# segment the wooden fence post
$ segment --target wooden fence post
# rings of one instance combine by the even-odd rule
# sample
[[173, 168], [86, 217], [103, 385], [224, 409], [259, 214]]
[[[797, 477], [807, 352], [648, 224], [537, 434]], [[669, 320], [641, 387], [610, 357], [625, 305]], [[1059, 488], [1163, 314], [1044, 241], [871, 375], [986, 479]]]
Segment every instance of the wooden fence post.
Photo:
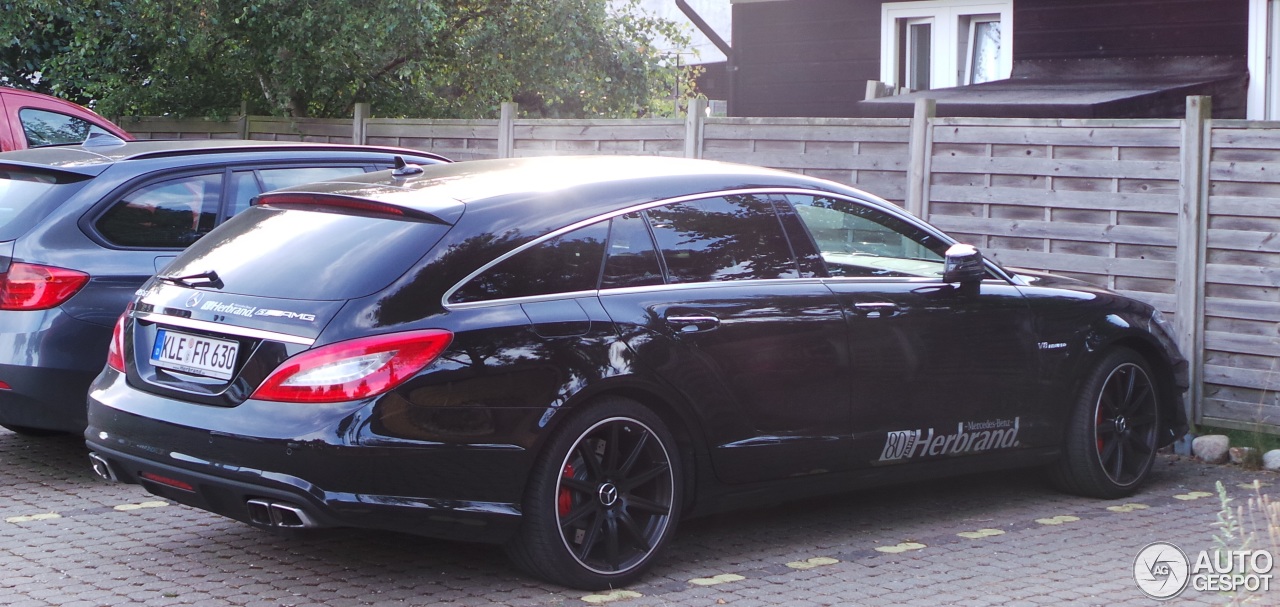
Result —
[[932, 131], [930, 123], [936, 114], [936, 101], [932, 99], [918, 99], [915, 103], [910, 129], [909, 156], [907, 194], [905, 205], [907, 211], [924, 220], [928, 220], [928, 204], [929, 160], [932, 144]]
[[352, 139], [352, 144], [362, 145], [366, 143], [366, 122], [369, 118], [371, 114], [371, 104], [366, 102], [354, 103], [354, 109]]
[[702, 158], [703, 154], [704, 128], [707, 104], [707, 100], [703, 98], [694, 98], [689, 100], [687, 109], [685, 133], [684, 158]]
[[1177, 265], [1175, 284], [1175, 328], [1179, 345], [1189, 362], [1190, 387], [1184, 404], [1189, 420], [1199, 424], [1202, 417], [1205, 311], [1205, 267], [1209, 189], [1208, 185], [1210, 138], [1212, 103], [1209, 96], [1188, 96], [1186, 102], [1186, 118], [1182, 127], [1181, 158], [1181, 176], [1179, 186]]
[[498, 158], [510, 158], [514, 157], [514, 121], [518, 108], [518, 104], [514, 102], [503, 102], [500, 107], [500, 115], [498, 129]]

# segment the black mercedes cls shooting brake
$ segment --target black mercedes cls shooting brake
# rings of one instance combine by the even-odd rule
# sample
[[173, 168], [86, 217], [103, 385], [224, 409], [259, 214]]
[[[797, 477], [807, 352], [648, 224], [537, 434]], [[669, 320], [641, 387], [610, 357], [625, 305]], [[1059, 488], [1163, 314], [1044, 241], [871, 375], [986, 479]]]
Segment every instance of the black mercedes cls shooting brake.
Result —
[[1180, 401], [1187, 373], [1164, 318], [1153, 307], [1077, 281], [1001, 267], [920, 220], [867, 193], [815, 178], [735, 164], [667, 158], [592, 157], [484, 161], [403, 168], [272, 192], [204, 237], [143, 286], [116, 325], [106, 367], [90, 389], [87, 438], [94, 469], [104, 477], [141, 485], [157, 495], [265, 528], [363, 527], [504, 544], [515, 564], [538, 577], [581, 588], [617, 587], [639, 577], [672, 536], [679, 519], [730, 508], [946, 474], [1040, 465], [1063, 490], [1105, 498], [1130, 494], [1148, 477], [1156, 450], [1187, 430]]

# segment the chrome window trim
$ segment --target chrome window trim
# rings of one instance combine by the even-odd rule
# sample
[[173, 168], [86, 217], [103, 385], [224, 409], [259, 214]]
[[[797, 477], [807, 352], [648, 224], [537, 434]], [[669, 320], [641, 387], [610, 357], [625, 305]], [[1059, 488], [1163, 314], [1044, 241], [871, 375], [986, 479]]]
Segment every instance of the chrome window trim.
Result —
[[807, 278], [772, 279], [757, 279], [687, 283], [662, 284], [557, 293], [452, 304], [450, 310], [455, 311], [566, 299], [606, 296], [610, 295], [640, 293], [651, 291], [662, 291], [716, 288], [728, 286], [749, 286], [756, 283], [766, 283], [770, 285], [789, 284], [821, 284], [827, 279], [815, 277]]
[[[801, 195], [842, 199], [852, 203], [870, 206], [894, 216], [950, 244], [956, 244], [956, 240], [891, 203], [868, 194], [863, 197], [833, 191], [789, 186], [775, 187], [745, 188], [698, 193], [635, 204], [625, 208], [594, 216], [552, 231], [518, 247], [481, 266], [456, 283], [445, 292], [441, 300], [442, 307], [448, 311], [478, 307], [482, 304], [505, 304], [519, 301], [563, 298], [572, 294], [560, 293], [470, 302], [450, 303], [450, 299], [462, 286], [507, 259], [549, 240], [578, 229], [619, 216], [667, 205], [712, 198], [739, 195]], [[728, 282], [741, 283], [753, 282], [760, 279], [739, 281], [715, 281], [703, 283], [685, 283], [654, 285], [607, 290], [613, 291], [659, 287], [671, 288], [679, 285], [722, 285]], [[1010, 284], [1014, 282], [1008, 274], [986, 259], [987, 267]], [[809, 280], [805, 279], [768, 279], [771, 283], [780, 280]], [[601, 292], [605, 290], [574, 292], [584, 294]]]
[[823, 279], [817, 277], [803, 278], [755, 279], [682, 283], [650, 285], [604, 289], [597, 291], [598, 295], [603, 296], [618, 294], [629, 294], [660, 290], [665, 291], [686, 290], [743, 286], [750, 286], [754, 284], [780, 285], [791, 284], [822, 284]]
[[468, 302], [451, 304], [450, 311], [475, 309], [507, 305], [528, 303], [585, 297], [593, 297], [600, 293], [596, 290], [584, 290], [582, 291], [564, 292], [549, 294]]
[[138, 320], [160, 324], [251, 338], [268, 340], [310, 346], [314, 344], [315, 339], [283, 333], [256, 329], [162, 314], [135, 311], [132, 316]]

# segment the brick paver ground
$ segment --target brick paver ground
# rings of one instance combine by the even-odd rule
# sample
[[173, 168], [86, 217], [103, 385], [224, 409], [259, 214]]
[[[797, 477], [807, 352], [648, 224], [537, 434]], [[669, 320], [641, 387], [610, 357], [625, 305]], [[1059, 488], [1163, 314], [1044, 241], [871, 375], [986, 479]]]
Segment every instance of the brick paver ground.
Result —
[[[624, 592], [590, 594], [526, 579], [511, 568], [498, 547], [441, 542], [399, 534], [325, 530], [300, 537], [280, 537], [211, 514], [158, 500], [137, 487], [104, 483], [89, 474], [83, 443], [71, 437], [33, 439], [0, 431], [0, 606], [209, 605], [276, 606], [437, 605], [732, 605], [736, 607], [834, 605], [1157, 605], [1138, 591], [1131, 574], [1137, 551], [1154, 540], [1172, 542], [1191, 555], [1213, 546], [1219, 504], [1214, 483], [1221, 480], [1239, 505], [1252, 493], [1242, 485], [1260, 480], [1261, 491], [1280, 498], [1280, 475], [1161, 456], [1148, 488], [1132, 498], [1108, 502], [1065, 495], [1050, 490], [1035, 471], [982, 475], [869, 490], [686, 522], [652, 574]], [[1170, 605], [1226, 605], [1229, 597], [1189, 590]], [[1255, 597], [1257, 605], [1280, 605], [1280, 589]]]

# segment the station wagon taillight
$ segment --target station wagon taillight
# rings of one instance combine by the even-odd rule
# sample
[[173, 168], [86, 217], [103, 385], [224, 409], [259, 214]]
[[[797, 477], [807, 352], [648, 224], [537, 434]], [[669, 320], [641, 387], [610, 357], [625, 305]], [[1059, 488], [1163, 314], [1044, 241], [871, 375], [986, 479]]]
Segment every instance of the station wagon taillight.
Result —
[[90, 276], [85, 273], [69, 269], [19, 262], [12, 262], [7, 272], [0, 274], [0, 310], [16, 310], [23, 311], [44, 310], [56, 307], [70, 298], [88, 282]]
[[303, 352], [285, 361], [270, 374], [250, 398], [261, 400], [306, 403], [322, 403], [355, 400], [379, 395], [393, 389], [411, 378], [437, 358], [451, 342], [453, 334], [449, 331], [433, 329], [374, 336], [334, 343]]
[[114, 326], [112, 335], [108, 350], [107, 365], [111, 368], [121, 373], [125, 372], [124, 348], [123, 337], [126, 320], [133, 305], [131, 302], [124, 313], [120, 316]]

